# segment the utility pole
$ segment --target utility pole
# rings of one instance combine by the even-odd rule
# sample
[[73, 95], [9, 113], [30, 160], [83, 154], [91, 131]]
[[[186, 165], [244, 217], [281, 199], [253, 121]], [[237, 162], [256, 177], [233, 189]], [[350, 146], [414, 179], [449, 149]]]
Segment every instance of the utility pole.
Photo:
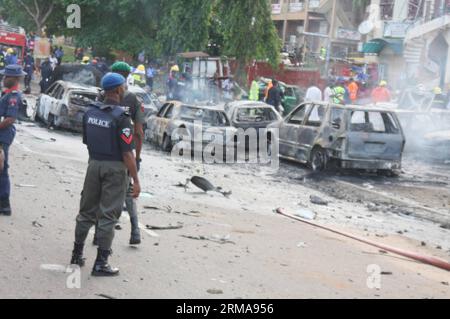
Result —
[[325, 71], [327, 73], [330, 65], [331, 54], [332, 42], [334, 38], [335, 34], [336, 15], [337, 9], [337, 0], [333, 0], [333, 6], [332, 11], [330, 28], [329, 32], [328, 43], [327, 53]]

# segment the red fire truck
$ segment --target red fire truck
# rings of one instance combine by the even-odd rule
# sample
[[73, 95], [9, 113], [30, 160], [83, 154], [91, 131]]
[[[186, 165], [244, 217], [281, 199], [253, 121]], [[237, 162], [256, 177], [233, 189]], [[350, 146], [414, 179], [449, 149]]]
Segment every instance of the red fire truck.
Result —
[[4, 24], [0, 24], [0, 46], [11, 48], [15, 49], [16, 53], [17, 53], [18, 63], [21, 64], [23, 60], [25, 53], [27, 44], [27, 40], [24, 28], [10, 26]]

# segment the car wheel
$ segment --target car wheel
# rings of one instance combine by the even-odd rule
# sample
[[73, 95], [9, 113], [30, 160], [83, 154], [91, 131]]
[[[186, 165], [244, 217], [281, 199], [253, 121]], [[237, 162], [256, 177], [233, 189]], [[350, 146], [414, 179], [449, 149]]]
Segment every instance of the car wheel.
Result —
[[57, 120], [57, 117], [55, 115], [51, 114], [49, 114], [48, 119], [47, 128], [50, 129], [55, 129], [57, 128], [56, 124]]
[[172, 142], [170, 137], [166, 134], [164, 134], [163, 140], [161, 148], [162, 148], [162, 151], [167, 152], [171, 152], [172, 150]]
[[315, 172], [319, 172], [325, 170], [327, 166], [327, 156], [325, 150], [319, 147], [315, 147], [312, 152], [311, 155], [310, 165], [311, 169]]
[[377, 173], [380, 176], [391, 178], [396, 178], [400, 176], [401, 172], [397, 170], [378, 170]]
[[41, 114], [41, 108], [40, 99], [37, 99], [35, 108], [33, 114], [34, 121], [44, 123], [44, 119], [43, 118], [40, 114]]

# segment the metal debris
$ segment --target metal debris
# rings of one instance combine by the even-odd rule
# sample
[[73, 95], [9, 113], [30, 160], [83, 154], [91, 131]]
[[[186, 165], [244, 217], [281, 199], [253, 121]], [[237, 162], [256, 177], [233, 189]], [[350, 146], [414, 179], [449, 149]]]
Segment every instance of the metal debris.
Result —
[[207, 241], [215, 242], [221, 244], [236, 244], [236, 243], [230, 240], [230, 235], [223, 236], [215, 235], [209, 237], [201, 236], [195, 236], [181, 235], [181, 237], [194, 240]]
[[216, 192], [220, 193], [225, 197], [229, 198], [228, 197], [232, 195], [232, 191], [223, 191], [222, 187], [216, 187], [210, 182], [206, 179], [202, 177], [196, 176], [195, 176], [185, 182], [187, 183], [182, 186], [186, 189], [187, 189], [188, 185], [191, 183], [195, 185], [197, 187], [202, 190], [206, 193], [211, 192]]
[[97, 294], [95, 295], [106, 299], [117, 299], [117, 298], [104, 294]]
[[158, 226], [150, 225], [146, 225], [146, 228], [150, 230], [174, 230], [183, 228], [184, 224], [180, 222], [178, 222], [177, 225]]
[[328, 201], [324, 200], [321, 198], [317, 196], [311, 195], [310, 199], [311, 203], [318, 205], [324, 206], [328, 206]]
[[223, 291], [218, 289], [210, 289], [206, 291], [208, 292], [207, 293], [215, 295], [223, 294]]
[[33, 221], [32, 224], [34, 227], [41, 228], [43, 227], [43, 225], [36, 221]]
[[36, 185], [20, 184], [16, 184], [16, 187], [23, 188], [37, 188], [37, 187]]

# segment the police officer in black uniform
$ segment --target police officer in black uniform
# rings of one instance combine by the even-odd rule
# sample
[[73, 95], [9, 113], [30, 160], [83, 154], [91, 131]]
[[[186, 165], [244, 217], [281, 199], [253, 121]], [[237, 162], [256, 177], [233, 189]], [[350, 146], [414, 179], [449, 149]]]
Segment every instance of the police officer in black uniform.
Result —
[[121, 105], [124, 96], [126, 79], [122, 76], [114, 73], [108, 73], [102, 80], [102, 86], [105, 92], [105, 102], [98, 102], [92, 105], [85, 114], [83, 121], [83, 141], [88, 147], [90, 159], [81, 200], [80, 211], [77, 220], [75, 235], [75, 243], [71, 263], [84, 267], [83, 249], [89, 230], [97, 224], [98, 255], [92, 272], [92, 276], [118, 276], [119, 270], [108, 265], [108, 258], [111, 253], [112, 242], [114, 237], [114, 229], [120, 217], [125, 199], [130, 175], [133, 181], [133, 197], [137, 198], [140, 193], [140, 186], [132, 144], [133, 138], [132, 124], [128, 113], [126, 113]]
[[10, 203], [10, 194], [11, 190], [9, 174], [9, 149], [14, 140], [16, 133], [16, 129], [14, 124], [19, 116], [19, 110], [23, 108], [24, 103], [19, 88], [20, 78], [24, 77], [26, 74], [19, 65], [9, 65], [4, 70], [0, 71], [0, 75], [4, 76], [4, 81], [3, 79], [5, 89], [2, 94], [0, 102], [0, 115], [1, 119], [0, 124], [0, 204], [0, 215], [10, 216], [12, 213]]

